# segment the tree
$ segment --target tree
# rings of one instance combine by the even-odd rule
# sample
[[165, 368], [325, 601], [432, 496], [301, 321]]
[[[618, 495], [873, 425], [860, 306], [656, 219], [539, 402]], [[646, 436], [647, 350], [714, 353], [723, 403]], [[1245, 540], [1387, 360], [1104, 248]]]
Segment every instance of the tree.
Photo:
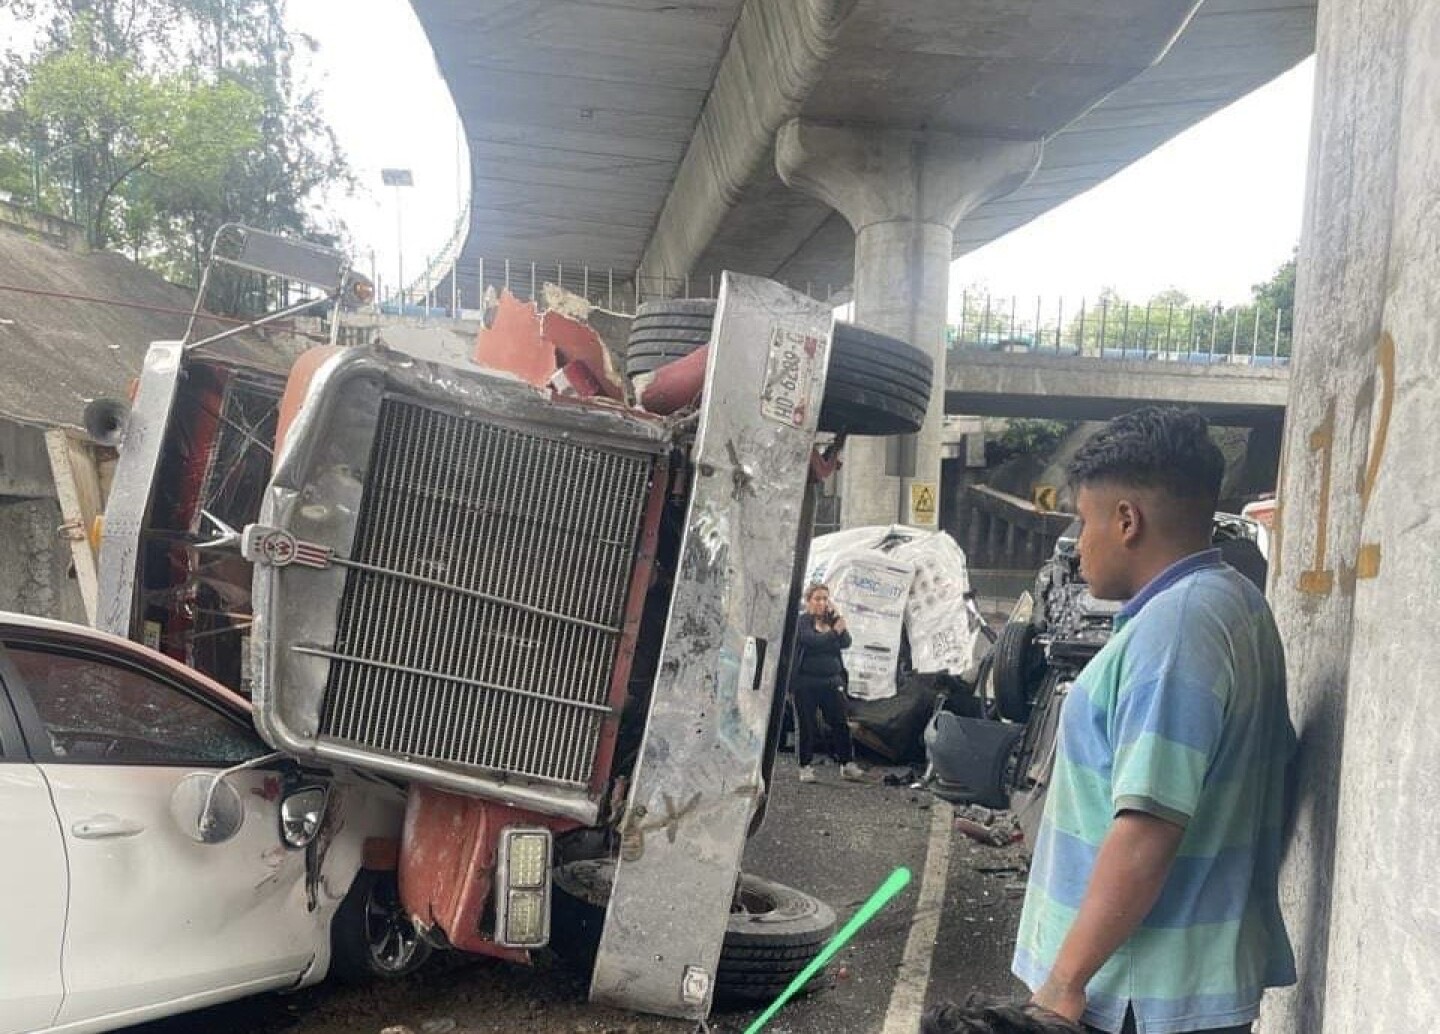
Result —
[[970, 286], [962, 293], [959, 317], [948, 329], [950, 347], [999, 350], [1014, 347], [1073, 354], [1144, 358], [1158, 356], [1179, 359], [1235, 356], [1238, 361], [1248, 361], [1252, 353], [1264, 362], [1270, 355], [1289, 356], [1293, 315], [1295, 261], [1292, 256], [1267, 282], [1253, 286], [1251, 303], [1235, 306], [1204, 303], [1173, 287], [1142, 301], [1128, 300], [1113, 288], [1103, 288], [1098, 297], [1064, 307], [1057, 299], [1030, 304], [1024, 299], [991, 296], [981, 287]]
[[[343, 226], [324, 213], [328, 193], [354, 189], [349, 167], [321, 113], [315, 96], [298, 85], [292, 69], [296, 49], [316, 44], [284, 29], [284, 0], [9, 0], [26, 8], [27, 21], [43, 27], [29, 52], [0, 56], [0, 148], [0, 190], [85, 224], [97, 247], [120, 247], [174, 281], [196, 283], [215, 229], [231, 221], [333, 243], [343, 235]], [[265, 286], [253, 277], [226, 275], [216, 285], [220, 307], [233, 312], [265, 306]]]
[[1012, 418], [1007, 420], [1005, 429], [997, 440], [1001, 458], [1017, 454], [1048, 454], [1077, 425], [1073, 422], [1026, 418]]
[[29, 127], [39, 183], [39, 167], [63, 158], [68, 176], [47, 179], [48, 190], [38, 196], [42, 205], [84, 226], [91, 246], [102, 249], [118, 242], [112, 213], [122, 209], [123, 237], [138, 250], [154, 233], [159, 212], [153, 192], [158, 184], [177, 194], [215, 199], [221, 195], [225, 174], [258, 140], [259, 98], [235, 82], [204, 83], [189, 75], [150, 76], [138, 70], [129, 59], [99, 57], [92, 47], [74, 46], [47, 55], [32, 68], [19, 104]]
[[1252, 287], [1255, 310], [1259, 313], [1262, 326], [1277, 327], [1271, 346], [1281, 355], [1290, 356], [1291, 350], [1295, 301], [1296, 255], [1292, 252], [1292, 257], [1280, 266], [1270, 279]]

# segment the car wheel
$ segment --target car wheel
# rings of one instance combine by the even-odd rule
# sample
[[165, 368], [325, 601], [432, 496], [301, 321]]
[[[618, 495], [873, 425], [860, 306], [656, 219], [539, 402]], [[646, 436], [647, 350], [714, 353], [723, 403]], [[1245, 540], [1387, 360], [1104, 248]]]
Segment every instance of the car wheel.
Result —
[[395, 872], [361, 869], [332, 921], [332, 947], [331, 976], [344, 983], [356, 984], [381, 979], [396, 979], [414, 972], [429, 958], [432, 948], [423, 938], [401, 905]]
[[[918, 432], [928, 408], [934, 373], [931, 355], [906, 342], [844, 321], [835, 323], [832, 354], [818, 426], [821, 432], [860, 435], [892, 435]], [[680, 300], [642, 305], [632, 325], [626, 357], [626, 374], [631, 378], [650, 373], [695, 351], [708, 340], [715, 302], [704, 300]]]
[[1029, 717], [1034, 696], [1032, 688], [1036, 686], [1042, 673], [1043, 657], [1035, 642], [1036, 628], [1029, 622], [1012, 621], [1003, 628], [993, 650], [992, 680], [999, 712], [1002, 717], [1014, 722], [1025, 722]]
[[[837, 920], [832, 909], [822, 901], [796, 889], [749, 874], [742, 874], [727, 924], [715, 981], [715, 999], [740, 1001], [775, 997], [817, 956], [833, 934]], [[593, 967], [614, 875], [614, 861], [608, 858], [573, 862], [556, 869], [552, 911], [552, 948], [587, 970]], [[819, 986], [819, 974], [807, 987]]]

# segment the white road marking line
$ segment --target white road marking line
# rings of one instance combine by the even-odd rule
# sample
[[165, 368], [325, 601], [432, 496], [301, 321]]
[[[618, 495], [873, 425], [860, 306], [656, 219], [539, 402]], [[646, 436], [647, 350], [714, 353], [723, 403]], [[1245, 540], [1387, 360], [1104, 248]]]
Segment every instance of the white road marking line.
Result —
[[953, 827], [953, 809], [949, 803], [936, 799], [933, 803], [925, 866], [908, 936], [881, 1034], [915, 1034], [924, 1007], [932, 960], [942, 913], [950, 859]]

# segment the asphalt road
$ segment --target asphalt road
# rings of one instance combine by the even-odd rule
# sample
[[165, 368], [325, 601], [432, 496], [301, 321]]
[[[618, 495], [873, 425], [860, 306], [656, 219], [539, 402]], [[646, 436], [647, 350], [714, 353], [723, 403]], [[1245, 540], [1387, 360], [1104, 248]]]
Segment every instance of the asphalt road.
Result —
[[[947, 818], [932, 832], [933, 802], [927, 793], [883, 784], [884, 769], [873, 769], [866, 783], [841, 783], [834, 765], [819, 767], [819, 783], [798, 784], [792, 755], [782, 755], [767, 823], [747, 848], [746, 870], [810, 892], [833, 904], [843, 923], [897, 865], [913, 870], [913, 882], [844, 949], [832, 965], [826, 985], [786, 1007], [766, 1029], [773, 1034], [879, 1034], [914, 1029], [921, 1000], [962, 999], [974, 991], [1005, 998], [1023, 991], [1007, 970], [1019, 909], [1020, 860], [1015, 850], [983, 847], [952, 831]], [[692, 1034], [696, 1025], [596, 1008], [585, 1001], [585, 982], [556, 960], [544, 958], [533, 968], [452, 956], [436, 960], [407, 981], [358, 989], [323, 986], [291, 995], [270, 995], [134, 1028], [130, 1034], [372, 1034], [400, 1025], [421, 1034]], [[742, 1032], [755, 1013], [715, 1013], [709, 1027], [716, 1034]], [[929, 861], [932, 907], [917, 912]], [[933, 936], [910, 938], [913, 923], [925, 933], [935, 926]], [[948, 861], [948, 871], [939, 879], [939, 863]]]

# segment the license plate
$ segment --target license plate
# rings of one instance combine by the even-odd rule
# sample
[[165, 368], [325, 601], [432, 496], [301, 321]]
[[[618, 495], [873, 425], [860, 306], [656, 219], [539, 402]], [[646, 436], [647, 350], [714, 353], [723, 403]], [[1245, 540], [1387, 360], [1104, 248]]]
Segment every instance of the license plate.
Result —
[[773, 330], [761, 400], [761, 415], [786, 425], [797, 428], [803, 427], [818, 401], [817, 382], [825, 357], [826, 341], [823, 337], [778, 326]]

